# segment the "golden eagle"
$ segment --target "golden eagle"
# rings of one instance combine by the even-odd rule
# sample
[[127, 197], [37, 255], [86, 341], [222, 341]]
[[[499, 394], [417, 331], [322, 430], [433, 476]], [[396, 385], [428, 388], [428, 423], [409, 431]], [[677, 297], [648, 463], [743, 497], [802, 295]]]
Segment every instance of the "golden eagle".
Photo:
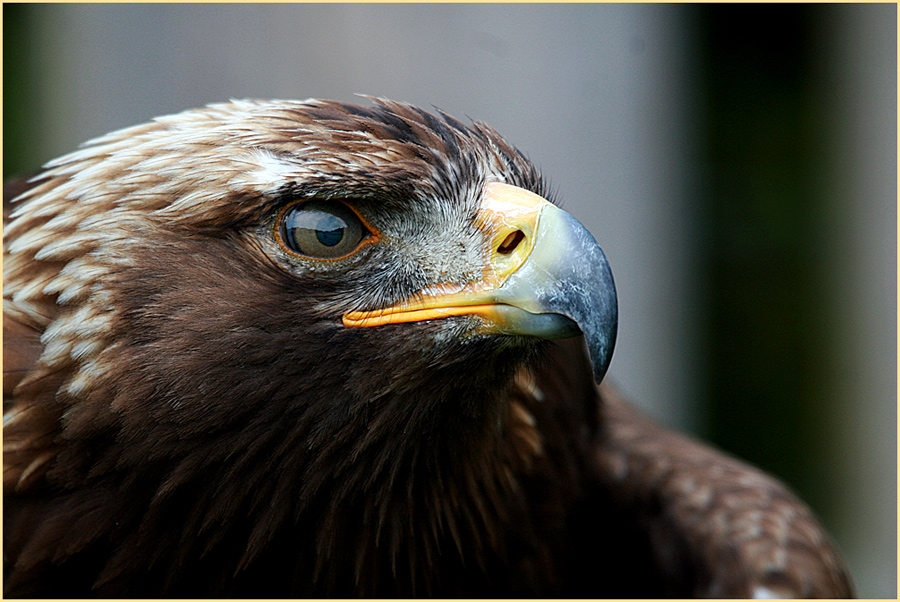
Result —
[[376, 98], [368, 107], [325, 101], [235, 101], [180, 113], [104, 136], [55, 161], [25, 185], [11, 205], [4, 237], [4, 380], [5, 592], [8, 597], [230, 597], [413, 596], [694, 597], [849, 596], [852, 590], [843, 565], [808, 509], [775, 480], [738, 461], [652, 424], [599, 383], [610, 361], [618, 326], [615, 287], [606, 257], [584, 227], [553, 204], [541, 174], [525, 156], [484, 123], [466, 124], [401, 103]]

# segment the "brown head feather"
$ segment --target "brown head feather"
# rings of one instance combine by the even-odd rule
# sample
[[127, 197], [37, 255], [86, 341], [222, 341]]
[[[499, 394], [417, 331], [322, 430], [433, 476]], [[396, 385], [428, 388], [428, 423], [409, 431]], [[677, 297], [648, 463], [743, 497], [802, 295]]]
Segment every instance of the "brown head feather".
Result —
[[[5, 319], [16, 332], [31, 333], [27, 370], [20, 368], [7, 414], [5, 482], [22, 493], [48, 484], [64, 492], [53, 510], [57, 524], [75, 520], [114, 490], [129, 500], [130, 508], [95, 517], [91, 538], [68, 543], [49, 525], [21, 537], [17, 575], [29, 574], [60, 554], [77, 554], [102, 541], [115, 550], [91, 585], [112, 594], [142, 571], [166, 570], [162, 591], [183, 591], [196, 557], [230, 562], [229, 576], [249, 574], [285, 542], [285, 532], [306, 539], [294, 562], [311, 562], [310, 591], [337, 593], [348, 576], [332, 562], [349, 540], [358, 542], [349, 581], [375, 592], [377, 574], [388, 572], [407, 585], [396, 591], [409, 594], [439, 587], [428, 563], [452, 549], [498, 550], [497, 532], [517, 471], [541, 450], [539, 438], [522, 406], [499, 403], [524, 352], [498, 353], [485, 349], [453, 359], [438, 347], [422, 352], [430, 326], [391, 332], [388, 340], [335, 327], [337, 311], [398, 301], [438, 273], [453, 272], [441, 255], [441, 234], [433, 236], [434, 263], [403, 262], [369, 282], [358, 273], [322, 278], [293, 272], [268, 235], [273, 214], [292, 197], [351, 197], [392, 208], [405, 232], [422, 226], [408, 215], [430, 213], [460, 229], [473, 214], [477, 191], [485, 180], [505, 181], [545, 193], [534, 166], [486, 125], [469, 126], [392, 101], [376, 100], [372, 109], [321, 101], [242, 101], [185, 112], [104, 136], [49, 164], [32, 187], [16, 198], [5, 238]], [[472, 381], [460, 384], [454, 362], [471, 362]], [[422, 382], [421, 365], [449, 364]], [[173, 532], [170, 515], [176, 507], [186, 520]], [[469, 443], [445, 447], [440, 439], [461, 437]], [[471, 258], [483, 255], [473, 237]]]

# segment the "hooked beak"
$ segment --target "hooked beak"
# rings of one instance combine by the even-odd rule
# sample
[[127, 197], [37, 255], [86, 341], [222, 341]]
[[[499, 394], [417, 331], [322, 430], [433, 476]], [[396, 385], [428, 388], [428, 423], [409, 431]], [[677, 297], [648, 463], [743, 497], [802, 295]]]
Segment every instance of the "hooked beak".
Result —
[[413, 298], [391, 307], [373, 311], [351, 312], [343, 316], [343, 325], [350, 327], [372, 327], [381, 325], [428, 320], [460, 315], [477, 315], [484, 321], [478, 333], [529, 335], [550, 339], [571, 337], [583, 333], [587, 341], [596, 383], [601, 381], [610, 363], [617, 332], [617, 298], [612, 274], [605, 255], [589, 231], [573, 217], [537, 195], [518, 187], [494, 182], [485, 186], [477, 225], [491, 236], [490, 258], [485, 263], [482, 280], [462, 286], [440, 284], [429, 286]]

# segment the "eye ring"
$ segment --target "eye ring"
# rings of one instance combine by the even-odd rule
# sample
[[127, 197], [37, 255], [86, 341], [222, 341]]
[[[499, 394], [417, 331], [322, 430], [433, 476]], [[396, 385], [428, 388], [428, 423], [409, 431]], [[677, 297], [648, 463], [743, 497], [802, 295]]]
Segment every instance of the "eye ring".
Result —
[[314, 199], [294, 200], [279, 211], [273, 228], [275, 237], [282, 249], [291, 255], [319, 261], [340, 261], [358, 252], [363, 246], [376, 242], [380, 237], [378, 233], [351, 204], [338, 200]]

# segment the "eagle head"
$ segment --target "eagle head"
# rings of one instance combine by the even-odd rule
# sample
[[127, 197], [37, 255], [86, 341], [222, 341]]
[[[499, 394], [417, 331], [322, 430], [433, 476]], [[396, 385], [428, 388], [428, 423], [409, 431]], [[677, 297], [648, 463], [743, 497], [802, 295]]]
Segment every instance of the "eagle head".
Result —
[[[7, 486], [24, 492], [46, 488], [62, 492], [52, 503], [53, 520], [82, 525], [71, 534], [44, 527], [17, 544], [23, 570], [102, 547], [112, 550], [84, 579], [111, 592], [139, 572], [148, 591], [186, 591], [189, 573], [230, 579], [277, 569], [297, 576], [301, 563], [326, 592], [339, 592], [342, 579], [373, 584], [382, 572], [420, 580], [437, 556], [493, 546], [491, 525], [502, 520], [504, 496], [517, 486], [513, 475], [527, 445], [510, 433], [527, 431], [528, 418], [508, 400], [520, 369], [539, 362], [547, 340], [584, 333], [598, 383], [609, 363], [616, 335], [616, 295], [607, 259], [585, 227], [551, 203], [543, 178], [525, 156], [483, 123], [465, 124], [400, 103], [375, 98], [372, 108], [325, 101], [239, 101], [188, 111], [106, 135], [49, 164], [17, 201], [5, 234], [5, 313], [32, 340], [33, 368], [13, 383], [15, 401], [7, 413]], [[355, 541], [353, 559], [338, 558], [343, 541]]]

